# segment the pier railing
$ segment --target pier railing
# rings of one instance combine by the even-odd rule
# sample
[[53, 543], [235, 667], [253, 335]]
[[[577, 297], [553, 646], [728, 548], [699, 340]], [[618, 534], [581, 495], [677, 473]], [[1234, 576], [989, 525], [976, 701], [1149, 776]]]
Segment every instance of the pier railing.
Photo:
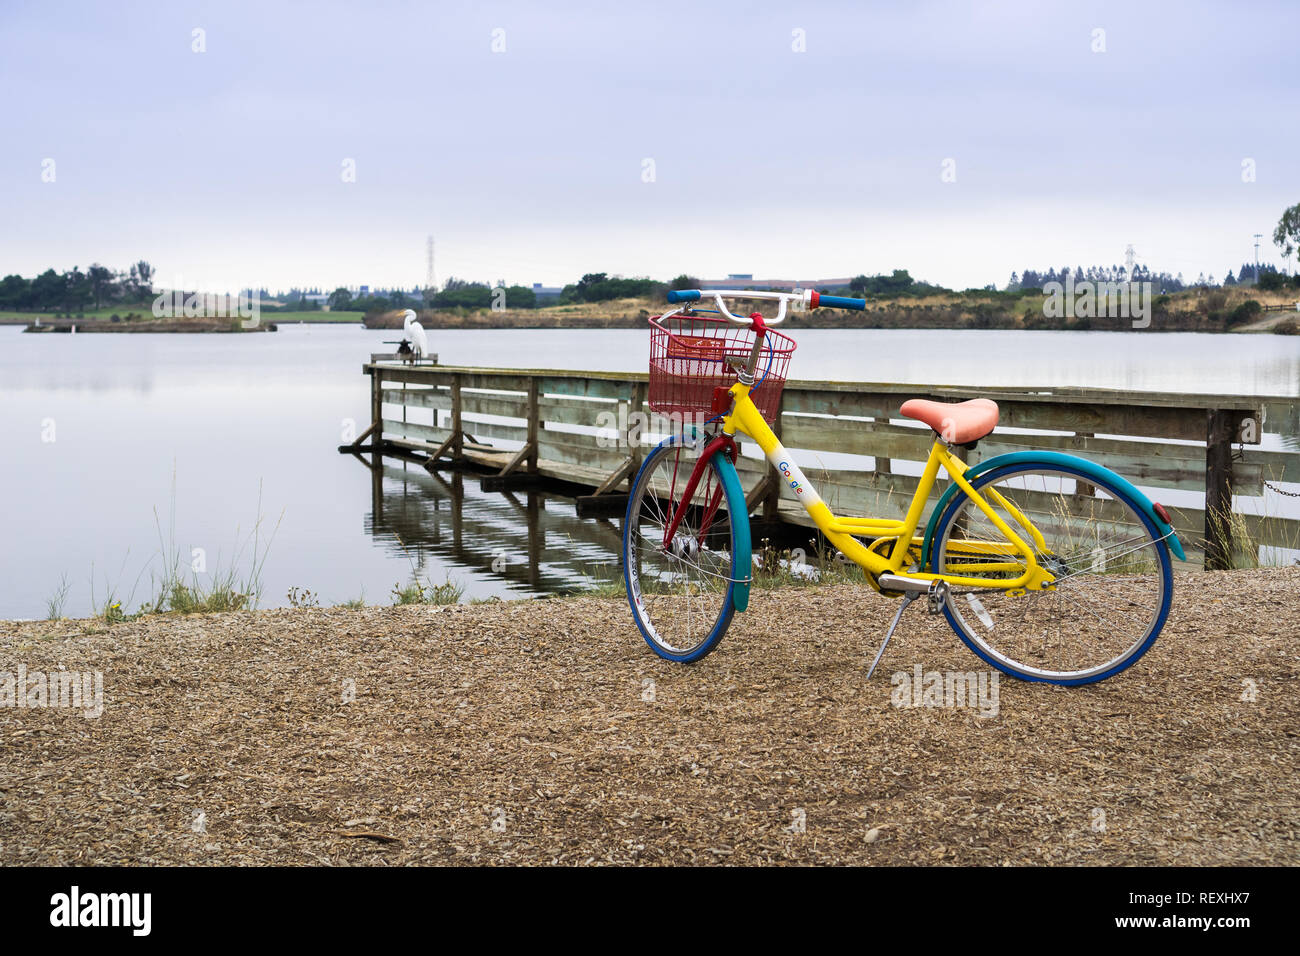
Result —
[[[787, 383], [775, 429], [833, 510], [846, 514], [901, 515], [913, 492], [933, 436], [928, 428], [899, 418], [899, 405], [912, 396], [947, 401], [984, 397], [998, 401], [1002, 416], [997, 431], [965, 455], [969, 462], [1015, 450], [1048, 449], [1080, 454], [1107, 466], [1160, 498], [1159, 489], [1176, 491], [1164, 501], [1186, 546], [1211, 568], [1231, 565], [1234, 541], [1283, 548], [1300, 548], [1300, 519], [1258, 514], [1233, 498], [1262, 496], [1265, 483], [1300, 482], [1300, 452], [1260, 448], [1264, 431], [1300, 434], [1296, 400], [1229, 395], [1181, 395], [1080, 388], [1026, 389], [793, 381]], [[356, 442], [339, 450], [419, 459], [431, 470], [469, 465], [484, 472], [484, 490], [507, 490], [547, 479], [575, 485], [581, 514], [618, 514], [626, 502], [627, 483], [658, 436], [646, 406], [647, 374], [631, 373], [404, 365], [380, 361], [363, 366], [371, 382], [371, 425]], [[764, 519], [807, 525], [810, 521], [750, 442], [738, 464], [751, 510]]]

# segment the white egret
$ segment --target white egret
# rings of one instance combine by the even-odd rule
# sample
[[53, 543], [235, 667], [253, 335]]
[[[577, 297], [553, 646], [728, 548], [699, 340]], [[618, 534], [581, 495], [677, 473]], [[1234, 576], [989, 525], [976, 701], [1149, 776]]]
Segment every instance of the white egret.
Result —
[[403, 328], [404, 332], [411, 340], [413, 344], [416, 361], [428, 354], [428, 343], [426, 333], [422, 326], [417, 320], [416, 313], [409, 309], [405, 310]]

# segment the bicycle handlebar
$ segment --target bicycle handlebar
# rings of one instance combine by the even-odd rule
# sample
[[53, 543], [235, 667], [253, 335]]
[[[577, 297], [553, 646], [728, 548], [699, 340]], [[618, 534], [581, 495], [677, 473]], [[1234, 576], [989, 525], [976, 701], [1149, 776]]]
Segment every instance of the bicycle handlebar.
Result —
[[867, 300], [854, 298], [823, 295], [814, 292], [811, 304], [812, 309], [819, 306], [864, 311]]
[[788, 305], [793, 305], [795, 312], [825, 307], [859, 310], [865, 310], [866, 301], [862, 299], [822, 295], [812, 290], [805, 290], [789, 293], [769, 291], [705, 290], [670, 290], [667, 294], [667, 302], [672, 303], [694, 302], [706, 298], [712, 298], [719, 312], [730, 321], [739, 325], [749, 325], [751, 320], [747, 317], [734, 315], [725, 305], [724, 298], [772, 300], [779, 301], [778, 315], [765, 321], [768, 326], [774, 326], [784, 322]]

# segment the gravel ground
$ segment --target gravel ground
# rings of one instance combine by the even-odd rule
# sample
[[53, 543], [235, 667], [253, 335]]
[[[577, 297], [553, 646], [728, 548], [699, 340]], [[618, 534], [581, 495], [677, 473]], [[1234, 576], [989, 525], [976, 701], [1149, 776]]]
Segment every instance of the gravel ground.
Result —
[[[895, 604], [853, 586], [759, 591], [717, 652], [691, 668], [660, 661], [641, 642], [622, 600], [585, 598], [466, 606], [270, 611], [190, 617], [160, 616], [108, 626], [96, 621], [0, 624], [0, 672], [102, 671], [104, 707], [98, 718], [67, 708], [0, 707], [0, 864], [804, 863], [809, 864], [1297, 864], [1297, 735], [1298, 569], [1181, 575], [1170, 622], [1152, 650], [1129, 671], [1097, 686], [1068, 689], [1001, 679], [995, 717], [970, 707], [895, 707], [891, 675], [913, 669], [975, 671], [979, 662], [939, 619], [913, 608], [872, 681], [864, 675]], [[830, 623], [836, 604], [860, 598], [845, 632]]]

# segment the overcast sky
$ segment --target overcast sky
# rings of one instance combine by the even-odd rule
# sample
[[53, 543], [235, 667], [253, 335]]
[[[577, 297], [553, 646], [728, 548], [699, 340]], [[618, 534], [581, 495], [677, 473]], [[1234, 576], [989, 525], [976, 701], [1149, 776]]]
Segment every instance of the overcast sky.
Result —
[[1252, 233], [1266, 233], [1261, 258], [1279, 261], [1270, 236], [1283, 208], [1300, 201], [1300, 4], [1280, 3], [589, 3], [70, 3], [0, 0], [0, 87], [5, 105], [0, 163], [0, 273], [151, 260], [161, 282], [218, 291], [248, 286], [423, 285], [426, 235], [437, 237], [436, 276], [560, 285], [594, 270], [629, 275], [835, 277], [908, 268], [916, 276], [960, 288], [1006, 281], [1013, 268], [1121, 263], [1127, 243], [1150, 268], [1216, 275], [1253, 257]]

